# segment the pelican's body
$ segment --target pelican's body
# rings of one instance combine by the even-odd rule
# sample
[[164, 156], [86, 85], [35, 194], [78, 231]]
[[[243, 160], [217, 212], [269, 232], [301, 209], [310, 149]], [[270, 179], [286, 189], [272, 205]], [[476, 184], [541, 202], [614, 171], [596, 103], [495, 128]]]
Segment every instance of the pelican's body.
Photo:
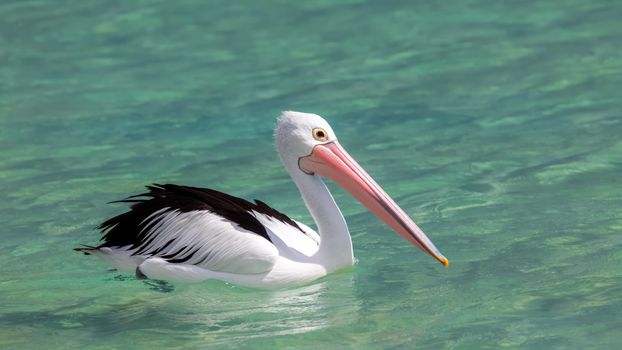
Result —
[[354, 263], [352, 244], [346, 222], [320, 175], [333, 179], [404, 237], [447, 266], [447, 261], [414, 223], [338, 144], [334, 133], [326, 121], [317, 115], [285, 111], [279, 120], [275, 134], [278, 152], [288, 172], [297, 186], [306, 205], [318, 228], [319, 234], [307, 226], [291, 219], [260, 201], [254, 203], [213, 190], [174, 185], [162, 185], [148, 186], [149, 192], [121, 201], [134, 203], [129, 211], [103, 223], [100, 228], [105, 234], [101, 246], [75, 249], [85, 253], [99, 256], [121, 270], [136, 273], [137, 277], [178, 281], [197, 281], [215, 279], [249, 287], [264, 288], [276, 288], [307, 283], [334, 271], [350, 266]]

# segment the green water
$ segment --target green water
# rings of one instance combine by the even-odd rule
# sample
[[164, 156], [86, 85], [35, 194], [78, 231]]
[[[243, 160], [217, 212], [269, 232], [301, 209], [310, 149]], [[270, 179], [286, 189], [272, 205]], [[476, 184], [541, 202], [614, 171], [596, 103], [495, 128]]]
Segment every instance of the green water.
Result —
[[[622, 346], [622, 4], [618, 1], [384, 1], [366, 2], [83, 1], [5, 1], [0, 2], [0, 342], [1, 349], [297, 348], [418, 349], [614, 349]], [[311, 285], [279, 291], [252, 291], [216, 282], [156, 287], [112, 271], [98, 260], [71, 252], [79, 243], [96, 244], [95, 225], [125, 208], [105, 203], [141, 191], [144, 184], [169, 182], [216, 188], [248, 199], [259, 198], [301, 221], [312, 223], [274, 150], [272, 132], [276, 115], [287, 109], [317, 113], [329, 119], [344, 146], [415, 220], [452, 263], [447, 269], [400, 238], [341, 190], [331, 187], [349, 223], [358, 262], [351, 270], [331, 275]]]

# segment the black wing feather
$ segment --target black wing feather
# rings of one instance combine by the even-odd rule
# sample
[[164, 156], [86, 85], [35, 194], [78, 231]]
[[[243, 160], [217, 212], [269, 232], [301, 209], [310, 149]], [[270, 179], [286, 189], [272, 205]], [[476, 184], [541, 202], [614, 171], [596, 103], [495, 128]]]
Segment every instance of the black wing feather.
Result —
[[103, 243], [98, 247], [129, 246], [133, 248], [146, 247], [149, 243], [144, 241], [145, 235], [149, 231], [146, 225], [155, 225], [158, 220], [145, 220], [158, 211], [166, 212], [171, 211], [187, 212], [201, 210], [207, 210], [235, 223], [247, 230], [255, 233], [271, 242], [265, 228], [251, 212], [255, 211], [274, 218], [290, 225], [305, 233], [295, 222], [285, 215], [258, 200], [254, 203], [209, 188], [200, 188], [170, 184], [155, 184], [147, 187], [148, 192], [128, 197], [114, 202], [132, 203], [129, 211], [109, 219], [104, 222], [98, 227], [104, 235], [102, 239]]

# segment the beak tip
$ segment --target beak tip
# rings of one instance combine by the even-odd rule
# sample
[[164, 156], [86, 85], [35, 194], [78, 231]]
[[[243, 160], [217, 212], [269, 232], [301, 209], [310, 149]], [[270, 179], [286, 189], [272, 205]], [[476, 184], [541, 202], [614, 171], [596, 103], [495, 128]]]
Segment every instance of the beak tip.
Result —
[[446, 267], [448, 267], [449, 266], [449, 262], [447, 258], [443, 257], [442, 257], [438, 260]]

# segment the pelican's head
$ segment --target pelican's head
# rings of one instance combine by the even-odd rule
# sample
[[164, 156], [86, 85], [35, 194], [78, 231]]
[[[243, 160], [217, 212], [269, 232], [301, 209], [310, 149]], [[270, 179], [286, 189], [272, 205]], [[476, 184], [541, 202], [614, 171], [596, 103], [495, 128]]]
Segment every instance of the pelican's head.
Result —
[[287, 111], [282, 113], [277, 123], [275, 134], [277, 148], [281, 156], [292, 157], [297, 161], [300, 158], [310, 154], [315, 146], [321, 144], [325, 144], [329, 142], [336, 141], [336, 137], [330, 125], [321, 117], [315, 114], [303, 113], [299, 112]]
[[448, 267], [448, 261], [433, 244], [425, 234], [412, 220], [340, 145], [334, 132], [328, 123], [319, 115], [288, 111], [283, 112], [277, 123], [275, 135], [278, 152], [283, 162], [290, 172], [302, 176], [320, 176], [329, 178], [341, 186], [368, 209], [399, 234], [428, 254], [435, 258], [444, 265]]

